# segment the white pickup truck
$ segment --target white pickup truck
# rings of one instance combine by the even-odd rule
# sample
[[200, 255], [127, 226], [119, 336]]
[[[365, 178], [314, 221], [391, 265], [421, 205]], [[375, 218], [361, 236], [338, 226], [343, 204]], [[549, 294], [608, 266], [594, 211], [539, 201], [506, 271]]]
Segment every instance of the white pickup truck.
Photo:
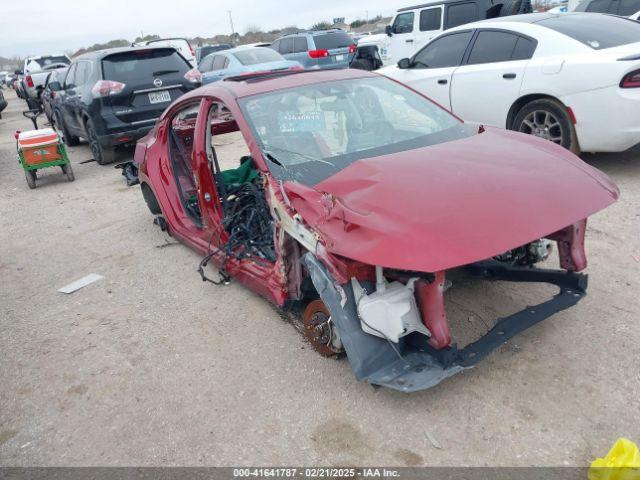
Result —
[[69, 66], [71, 61], [67, 55], [62, 54], [48, 55], [29, 57], [24, 60], [22, 87], [29, 110], [39, 108], [40, 104], [40, 95], [50, 71], [57, 68]]
[[385, 33], [366, 36], [358, 41], [356, 54], [350, 67], [371, 70], [393, 64], [404, 58], [410, 58], [435, 37], [446, 30], [461, 25], [489, 18], [526, 13], [532, 13], [531, 0], [439, 0], [415, 6], [399, 9], [386, 28]]

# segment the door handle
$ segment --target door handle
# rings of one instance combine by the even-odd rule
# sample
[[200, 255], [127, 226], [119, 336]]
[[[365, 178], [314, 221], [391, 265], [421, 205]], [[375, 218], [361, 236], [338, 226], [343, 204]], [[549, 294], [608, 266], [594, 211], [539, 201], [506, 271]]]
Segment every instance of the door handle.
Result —
[[408, 39], [404, 42], [408, 43], [412, 43], [415, 41], [412, 39]]
[[440, 79], [436, 82], [441, 85], [446, 85], [448, 82], [448, 80], [446, 79]]
[[506, 79], [515, 79], [517, 75], [515, 74], [517, 73], [505, 73], [504, 75], [503, 73], [503, 78]]

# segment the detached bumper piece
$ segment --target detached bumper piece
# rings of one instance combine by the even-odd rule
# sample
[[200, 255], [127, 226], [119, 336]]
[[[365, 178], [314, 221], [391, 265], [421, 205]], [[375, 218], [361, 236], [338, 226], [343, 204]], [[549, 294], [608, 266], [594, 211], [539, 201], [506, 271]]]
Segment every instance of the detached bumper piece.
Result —
[[560, 292], [548, 301], [500, 319], [490, 331], [478, 340], [459, 350], [455, 345], [439, 350], [429, 347], [425, 335], [413, 334], [403, 338], [396, 344], [364, 332], [357, 314], [353, 291], [349, 284], [337, 286], [323, 265], [309, 252], [303, 260], [310, 273], [315, 286], [330, 312], [356, 377], [371, 384], [405, 392], [414, 392], [433, 387], [445, 379], [475, 365], [497, 348], [518, 334], [558, 312], [574, 306], [586, 295], [588, 276], [559, 270], [546, 270], [513, 266], [491, 261], [471, 265], [466, 268], [471, 274], [490, 280], [552, 284], [560, 287]]

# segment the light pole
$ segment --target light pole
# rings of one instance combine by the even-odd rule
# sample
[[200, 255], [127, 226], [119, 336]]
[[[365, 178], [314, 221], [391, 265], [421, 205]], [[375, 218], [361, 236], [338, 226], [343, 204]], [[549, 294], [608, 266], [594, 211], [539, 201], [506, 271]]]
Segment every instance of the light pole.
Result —
[[230, 23], [231, 33], [232, 42], [235, 35], [233, 23], [232, 14], [231, 10], [228, 11], [229, 19]]

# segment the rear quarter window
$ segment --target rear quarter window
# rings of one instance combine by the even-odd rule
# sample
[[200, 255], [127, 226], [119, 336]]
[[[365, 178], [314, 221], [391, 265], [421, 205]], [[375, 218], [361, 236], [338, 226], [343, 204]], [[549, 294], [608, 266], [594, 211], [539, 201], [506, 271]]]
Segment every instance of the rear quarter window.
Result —
[[566, 14], [542, 20], [536, 24], [550, 29], [574, 39], [591, 48], [597, 50], [616, 47], [623, 45], [640, 42], [640, 23], [629, 19], [609, 15], [591, 14]]
[[477, 4], [473, 1], [468, 3], [454, 4], [449, 6], [447, 9], [447, 29], [473, 22], [479, 19], [477, 8]]
[[318, 34], [313, 37], [313, 39], [317, 50], [329, 50], [348, 47], [354, 43], [351, 37], [347, 34], [343, 32], [338, 32], [336, 33]]
[[173, 49], [154, 49], [152, 50], [140, 50], [120, 53], [108, 56], [102, 60], [103, 75], [105, 80], [112, 80], [127, 83], [146, 83], [161, 72], [169, 72], [178, 74], [187, 72], [191, 67], [186, 60]]

